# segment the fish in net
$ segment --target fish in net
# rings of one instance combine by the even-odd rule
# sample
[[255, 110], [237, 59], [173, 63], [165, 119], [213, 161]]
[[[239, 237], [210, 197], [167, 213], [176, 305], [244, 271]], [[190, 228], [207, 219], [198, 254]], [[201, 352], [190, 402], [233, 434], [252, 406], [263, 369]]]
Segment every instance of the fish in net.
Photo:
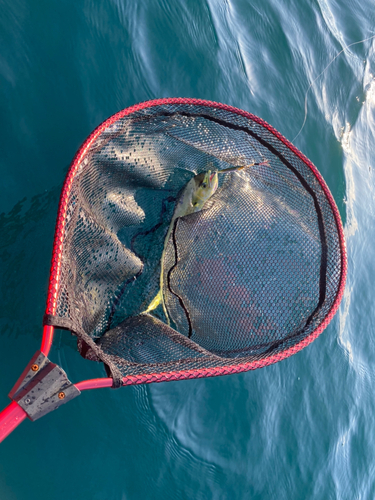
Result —
[[[338, 211], [322, 178], [308, 160], [262, 120], [231, 108], [189, 101], [165, 102], [140, 108], [117, 118], [100, 132], [75, 167], [77, 171], [66, 199], [60, 277], [56, 297], [47, 313], [48, 324], [71, 329], [78, 337], [81, 351], [86, 357], [103, 361], [112, 377], [122, 378], [134, 374], [145, 376], [199, 370], [203, 367], [232, 367], [258, 365], [288, 354], [312, 336], [329, 316], [340, 291], [343, 273], [343, 236]], [[217, 188], [198, 211], [173, 217], [188, 184], [209, 171], [219, 173]], [[143, 314], [162, 284], [164, 310], [151, 311], [152, 317]]]
[[[79, 350], [85, 358], [104, 363], [108, 377], [103, 385], [117, 387], [124, 385], [230, 374], [259, 368], [281, 360], [297, 352], [314, 340], [330, 322], [342, 298], [346, 275], [346, 248], [340, 215], [330, 192], [318, 170], [305, 156], [268, 124], [252, 114], [226, 105], [194, 99], [161, 99], [140, 104], [122, 111], [108, 119], [92, 133], [77, 153], [66, 177], [58, 211], [41, 352], [47, 356], [55, 328], [69, 329], [77, 338]], [[82, 382], [74, 387], [90, 388]]]

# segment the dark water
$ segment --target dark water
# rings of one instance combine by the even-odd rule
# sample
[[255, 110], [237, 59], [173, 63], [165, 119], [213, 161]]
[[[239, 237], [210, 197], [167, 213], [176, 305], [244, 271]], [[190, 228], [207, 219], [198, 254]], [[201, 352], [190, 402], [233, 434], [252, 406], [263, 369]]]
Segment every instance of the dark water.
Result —
[[[294, 143], [316, 164], [330, 187], [344, 221], [350, 267], [344, 299], [337, 315], [319, 339], [294, 357], [255, 372], [212, 379], [168, 383], [111, 390], [91, 391], [33, 424], [26, 420], [0, 447], [0, 498], [5, 500], [82, 499], [98, 500], [137, 499], [357, 499], [375, 499], [375, 347], [374, 336], [375, 146], [375, 39], [348, 48], [309, 89], [307, 123]], [[292, 141], [304, 119], [304, 96], [309, 85], [345, 45], [375, 35], [375, 10], [373, 1], [224, 0], [60, 1], [0, 0], [0, 125], [1, 129], [0, 266], [0, 407], [8, 403], [7, 394], [33, 353], [39, 348], [57, 203], [65, 172], [77, 148], [94, 127], [111, 114], [134, 103], [153, 98], [174, 96], [206, 98], [243, 108], [265, 119]], [[50, 359], [60, 364], [73, 382], [105, 374], [100, 366], [80, 358], [70, 334], [58, 333]]]

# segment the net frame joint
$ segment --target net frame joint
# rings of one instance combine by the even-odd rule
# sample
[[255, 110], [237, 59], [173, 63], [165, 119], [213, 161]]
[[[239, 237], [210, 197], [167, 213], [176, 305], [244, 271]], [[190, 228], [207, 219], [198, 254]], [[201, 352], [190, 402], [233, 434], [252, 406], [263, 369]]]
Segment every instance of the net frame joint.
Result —
[[42, 351], [37, 351], [32, 358], [9, 394], [10, 399], [17, 403], [26, 412], [29, 419], [34, 421], [56, 409], [81, 394], [80, 390], [73, 384], [69, 380], [64, 370], [54, 363], [52, 363]]

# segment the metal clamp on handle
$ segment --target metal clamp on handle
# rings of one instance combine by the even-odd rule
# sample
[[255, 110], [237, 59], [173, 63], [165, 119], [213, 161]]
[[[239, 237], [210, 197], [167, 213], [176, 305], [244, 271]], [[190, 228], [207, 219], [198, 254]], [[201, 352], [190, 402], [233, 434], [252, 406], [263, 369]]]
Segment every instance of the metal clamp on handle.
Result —
[[57, 365], [53, 363], [41, 352], [37, 351], [25, 369], [10, 393], [9, 397], [20, 405], [33, 422], [79, 395], [80, 391], [69, 381], [65, 372]]

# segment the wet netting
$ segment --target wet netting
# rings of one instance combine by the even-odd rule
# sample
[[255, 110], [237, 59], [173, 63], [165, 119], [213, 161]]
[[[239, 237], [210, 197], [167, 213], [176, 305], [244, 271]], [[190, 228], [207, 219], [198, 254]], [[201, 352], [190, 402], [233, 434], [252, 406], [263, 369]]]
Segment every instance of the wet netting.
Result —
[[[79, 350], [84, 357], [104, 363], [115, 385], [210, 376], [250, 370], [276, 362], [300, 350], [318, 336], [336, 312], [343, 293], [346, 271], [345, 243], [338, 210], [322, 177], [309, 160], [269, 125], [254, 115], [222, 104], [186, 99], [166, 99], [141, 104], [118, 113], [97, 128], [78, 152], [68, 173], [61, 196], [55, 239], [45, 324], [70, 330], [77, 336]], [[218, 185], [201, 209], [176, 217], [176, 209], [183, 201], [189, 181], [202, 179], [209, 170], [211, 179], [217, 171]], [[149, 312], [144, 312], [158, 292], [160, 285], [164, 303]]]

